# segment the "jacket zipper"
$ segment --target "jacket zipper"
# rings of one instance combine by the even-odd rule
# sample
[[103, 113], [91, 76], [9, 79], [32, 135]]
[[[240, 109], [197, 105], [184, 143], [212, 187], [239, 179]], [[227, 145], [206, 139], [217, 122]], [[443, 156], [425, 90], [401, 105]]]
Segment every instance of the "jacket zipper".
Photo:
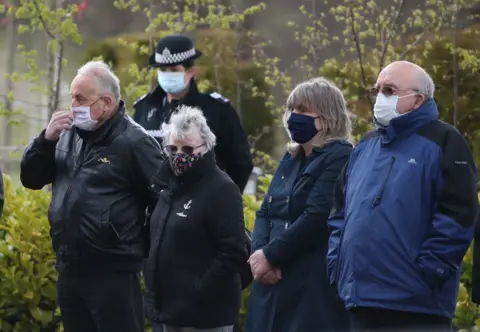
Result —
[[[380, 204], [383, 194], [391, 172], [393, 168], [396, 158], [392, 155], [391, 160], [387, 174], [382, 185], [381, 189], [379, 193], [375, 198], [372, 205], [374, 207]], [[335, 269], [335, 282], [337, 285], [338, 281], [338, 274], [340, 266], [340, 255], [344, 234], [347, 224], [347, 220], [345, 220], [341, 233], [337, 250], [337, 259]], [[345, 204], [344, 209], [346, 205], [346, 201]]]
[[382, 197], [387, 183], [392, 170], [396, 159], [393, 155], [391, 158], [391, 160], [390, 165], [388, 169], [387, 174], [385, 178], [381, 187], [380, 191], [372, 203], [372, 207], [374, 207], [378, 206], [381, 202]]

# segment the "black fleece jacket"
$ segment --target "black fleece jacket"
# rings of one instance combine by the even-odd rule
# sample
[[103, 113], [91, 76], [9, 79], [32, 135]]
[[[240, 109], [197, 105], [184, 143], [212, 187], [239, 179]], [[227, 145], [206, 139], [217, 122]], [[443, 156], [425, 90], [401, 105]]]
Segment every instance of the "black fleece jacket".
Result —
[[245, 242], [242, 197], [238, 188], [228, 175], [219, 169], [216, 165], [213, 153], [208, 153], [191, 169], [179, 177], [174, 176], [167, 160], [163, 165], [151, 186], [160, 196], [152, 215], [150, 223], [151, 245], [149, 256], [146, 266], [145, 277], [148, 291], [146, 308], [149, 315], [155, 320], [168, 325], [201, 328], [212, 328], [234, 324], [237, 320], [241, 301], [241, 286], [239, 272], [248, 258]]

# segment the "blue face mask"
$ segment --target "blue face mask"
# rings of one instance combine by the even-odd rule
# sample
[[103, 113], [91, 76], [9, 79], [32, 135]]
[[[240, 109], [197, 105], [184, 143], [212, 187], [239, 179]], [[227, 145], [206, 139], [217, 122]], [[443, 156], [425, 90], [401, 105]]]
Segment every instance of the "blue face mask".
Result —
[[185, 90], [186, 86], [185, 81], [185, 72], [163, 72], [158, 69], [158, 80], [159, 84], [163, 90], [167, 93], [172, 94], [177, 94]]
[[303, 144], [309, 142], [318, 132], [315, 126], [315, 119], [320, 117], [313, 117], [308, 115], [296, 113], [291, 113], [291, 114], [287, 122], [288, 126], [291, 136], [292, 140], [299, 144]]

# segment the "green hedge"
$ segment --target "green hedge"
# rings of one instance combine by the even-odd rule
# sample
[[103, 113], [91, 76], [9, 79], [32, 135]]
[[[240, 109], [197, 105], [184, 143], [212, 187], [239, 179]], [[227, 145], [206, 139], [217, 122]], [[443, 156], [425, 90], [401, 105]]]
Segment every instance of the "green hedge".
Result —
[[[248, 135], [256, 135], [265, 128], [271, 128], [274, 119], [262, 96], [271, 94], [264, 80], [263, 70], [253, 63], [245, 60], [240, 60], [235, 47], [238, 42], [244, 44], [244, 37], [237, 35], [233, 30], [213, 29], [200, 29], [193, 36], [197, 48], [205, 54], [197, 61], [198, 71], [198, 80], [202, 91], [207, 92], [217, 91], [231, 100], [233, 105], [240, 110], [243, 124]], [[122, 93], [129, 109], [134, 100], [147, 92], [154, 71], [138, 71], [147, 67], [149, 38], [147, 34], [134, 34], [101, 40], [92, 40], [87, 43], [87, 48], [84, 55], [84, 61], [101, 57], [113, 66], [122, 83]], [[269, 132], [262, 136], [262, 140], [256, 144], [256, 149], [270, 153], [275, 143], [273, 132]], [[158, 34], [155, 39], [159, 39], [163, 34]]]
[[[56, 280], [57, 276], [54, 266], [54, 255], [52, 251], [47, 216], [47, 211], [50, 200], [50, 193], [43, 191], [33, 191], [22, 188], [13, 189], [9, 177], [4, 175], [6, 205], [0, 224], [0, 332], [51, 332], [62, 331], [59, 309], [57, 305]], [[471, 288], [472, 249], [470, 248], [464, 260], [464, 270], [458, 299], [457, 312], [454, 321], [456, 326], [464, 331], [470, 330], [475, 325], [480, 326], [480, 314], [479, 307], [471, 302], [468, 294]], [[244, 197], [244, 214], [247, 227], [252, 230], [256, 211], [261, 206], [262, 194], [257, 197], [251, 196]], [[249, 291], [247, 288], [243, 295], [243, 303], [236, 331], [242, 331]], [[271, 180], [271, 176], [261, 177], [260, 191], [265, 192]], [[151, 330], [146, 322], [147, 331]]]

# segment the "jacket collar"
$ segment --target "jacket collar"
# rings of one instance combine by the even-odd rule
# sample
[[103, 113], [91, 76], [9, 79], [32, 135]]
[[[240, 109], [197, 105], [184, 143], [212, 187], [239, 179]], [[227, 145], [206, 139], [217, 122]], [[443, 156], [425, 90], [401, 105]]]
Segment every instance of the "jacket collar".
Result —
[[388, 144], [401, 137], [411, 134], [426, 124], [433, 121], [438, 120], [439, 115], [437, 106], [434, 100], [430, 98], [422, 106], [417, 109], [393, 119], [388, 126], [384, 126], [377, 122], [374, 117], [374, 124], [382, 137], [382, 141], [384, 144]]
[[[188, 88], [188, 92], [183, 98], [178, 101], [178, 104], [182, 104], [191, 105], [199, 93], [198, 87], [195, 78], [192, 78]], [[161, 87], [159, 84], [157, 87], [148, 98], [147, 103], [154, 105], [163, 105], [163, 103], [167, 94]]]
[[120, 101], [120, 103], [116, 113], [101, 126], [93, 131], [87, 131], [77, 128], [75, 128], [78, 135], [85, 141], [92, 143], [96, 143], [101, 141], [105, 139], [109, 135], [115, 133], [125, 114], [125, 105], [124, 101]]

